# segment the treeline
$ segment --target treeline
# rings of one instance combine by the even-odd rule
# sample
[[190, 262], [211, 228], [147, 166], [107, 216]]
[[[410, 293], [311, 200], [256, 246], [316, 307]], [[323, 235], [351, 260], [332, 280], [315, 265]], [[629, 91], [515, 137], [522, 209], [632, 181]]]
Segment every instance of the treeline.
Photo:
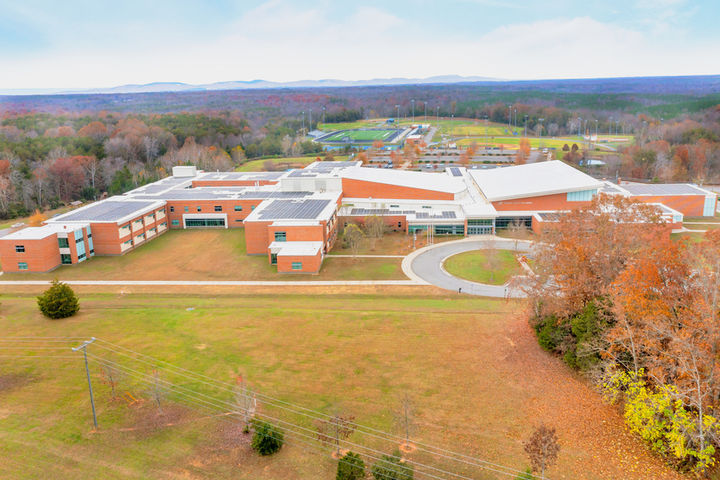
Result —
[[536, 274], [529, 289], [530, 320], [541, 346], [558, 355], [570, 366], [584, 372], [596, 381], [610, 400], [623, 400], [627, 426], [678, 469], [705, 473], [716, 464], [720, 442], [720, 421], [716, 412], [720, 404], [720, 230], [711, 230], [699, 243], [689, 244], [672, 240], [655, 207], [618, 196], [601, 195], [588, 206], [562, 216], [557, 224], [544, 231], [539, 241], [535, 269]]
[[11, 218], [27, 215], [35, 209], [53, 208], [72, 201], [97, 199], [104, 194], [118, 194], [168, 175], [173, 165], [190, 164], [206, 170], [231, 170], [249, 158], [283, 155], [300, 155], [320, 152], [319, 146], [299, 136], [300, 120], [279, 120], [253, 129], [247, 120], [237, 113], [225, 112], [206, 114], [123, 115], [116, 113], [101, 112], [93, 115], [83, 115], [35, 113], [10, 115], [0, 121], [0, 218]]

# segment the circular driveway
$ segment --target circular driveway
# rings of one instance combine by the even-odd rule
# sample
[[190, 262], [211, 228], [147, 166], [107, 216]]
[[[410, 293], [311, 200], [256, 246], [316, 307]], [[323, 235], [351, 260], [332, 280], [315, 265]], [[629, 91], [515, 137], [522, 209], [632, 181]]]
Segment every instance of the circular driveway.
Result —
[[403, 271], [412, 279], [423, 283], [430, 284], [452, 291], [475, 295], [493, 297], [511, 297], [516, 298], [525, 296], [524, 292], [518, 288], [512, 288], [506, 285], [490, 285], [473, 282], [456, 277], [448, 273], [443, 267], [444, 261], [450, 256], [468, 251], [492, 248], [522, 252], [529, 252], [532, 247], [532, 243], [528, 241], [518, 241], [493, 237], [471, 237], [464, 239], [425, 247], [407, 256], [403, 262]]

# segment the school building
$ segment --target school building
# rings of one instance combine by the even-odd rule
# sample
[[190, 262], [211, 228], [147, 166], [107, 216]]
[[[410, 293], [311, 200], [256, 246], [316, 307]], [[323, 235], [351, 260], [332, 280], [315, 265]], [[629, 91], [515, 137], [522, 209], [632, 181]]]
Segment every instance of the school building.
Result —
[[619, 184], [598, 180], [560, 161], [553, 161], [484, 170], [450, 167], [440, 173], [362, 167], [359, 161], [332, 162], [317, 161], [302, 169], [279, 172], [203, 172], [187, 166], [174, 167], [172, 176], [120, 195], [96, 202], [48, 220], [41, 227], [28, 227], [0, 237], [0, 264], [5, 272], [47, 272], [60, 266], [80, 263], [95, 255], [121, 255], [148, 242], [170, 229], [215, 228], [244, 228], [248, 255], [264, 255], [281, 273], [318, 273], [326, 254], [332, 249], [340, 228], [351, 222], [362, 223], [369, 216], [379, 216], [390, 230], [437, 235], [489, 235], [515, 222], [538, 231], [558, 214], [588, 204], [597, 194], [623, 195], [656, 205], [667, 222], [674, 227], [682, 225], [683, 216], [712, 216], [717, 204], [717, 194], [690, 184]]

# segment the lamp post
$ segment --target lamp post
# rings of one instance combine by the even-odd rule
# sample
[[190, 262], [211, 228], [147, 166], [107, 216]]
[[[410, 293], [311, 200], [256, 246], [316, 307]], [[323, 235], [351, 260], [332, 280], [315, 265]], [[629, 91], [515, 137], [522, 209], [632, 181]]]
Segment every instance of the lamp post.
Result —
[[326, 107], [324, 106], [322, 107], [323, 117], [323, 126], [325, 123], [325, 117]]
[[427, 123], [427, 101], [424, 101], [424, 122]]
[[415, 105], [415, 100], [413, 99], [411, 99], [412, 113], [412, 122], [414, 125], [415, 117], [415, 113], [414, 109]]
[[399, 108], [399, 104], [396, 104], [395, 106], [397, 110], [397, 115], [396, 122], [399, 122], [400, 120]]
[[526, 113], [524, 116], [524, 136], [527, 137], [527, 128], [528, 116]]
[[582, 117], [577, 117], [578, 123], [578, 137], [581, 137]]

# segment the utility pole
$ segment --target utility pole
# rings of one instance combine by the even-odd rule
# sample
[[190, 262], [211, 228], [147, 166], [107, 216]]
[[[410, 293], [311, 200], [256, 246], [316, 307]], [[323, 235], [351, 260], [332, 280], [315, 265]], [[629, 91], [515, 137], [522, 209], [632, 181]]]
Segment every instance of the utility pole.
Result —
[[85, 367], [89, 391], [94, 426], [96, 430], [98, 427], [93, 392], [89, 370], [86, 350], [88, 345], [92, 344], [96, 339], [95, 337], [91, 337], [91, 339], [84, 342], [80, 346], [72, 348], [72, 351], [76, 352], [82, 350], [84, 358]]

